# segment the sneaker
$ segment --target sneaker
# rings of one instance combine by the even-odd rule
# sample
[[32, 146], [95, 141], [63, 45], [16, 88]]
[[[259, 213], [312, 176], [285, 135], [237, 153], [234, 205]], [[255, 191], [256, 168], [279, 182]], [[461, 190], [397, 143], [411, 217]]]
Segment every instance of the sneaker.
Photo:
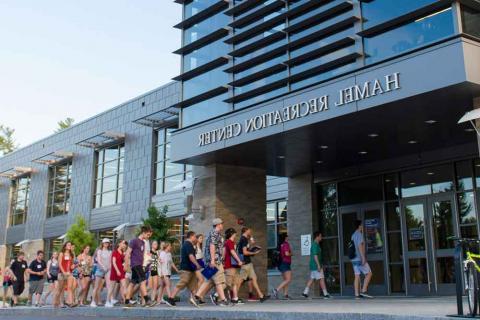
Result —
[[106, 308], [113, 308], [113, 306], [112, 302], [106, 302], [105, 307]]
[[293, 298], [288, 295], [285, 295], [284, 298], [286, 300], [293, 300]]
[[269, 299], [271, 297], [268, 295], [264, 295], [263, 297], [258, 300], [262, 303]]
[[234, 305], [244, 305], [244, 303], [242, 299], [239, 298], [235, 300], [233, 299], [232, 298], [231, 303]]
[[205, 305], [207, 303], [203, 300], [197, 300], [197, 305], [200, 307]]
[[355, 300], [359, 300], [363, 298], [362, 296], [358, 295], [359, 296], [355, 296]]
[[302, 295], [303, 297], [308, 299], [309, 297], [309, 295], [305, 293], [302, 293]]
[[94, 307], [93, 308], [97, 307], [97, 303], [96, 305], [95, 301], [92, 301], [90, 305], [90, 307]]
[[331, 295], [329, 294], [327, 294], [323, 296], [323, 299], [332, 299]]
[[248, 301], [251, 302], [258, 302], [259, 300], [255, 295], [251, 294], [249, 294]]
[[280, 298], [278, 296], [278, 290], [274, 288], [273, 290], [272, 288], [272, 294], [275, 299], [276, 299]]
[[157, 303], [156, 301], [152, 301], [146, 306], [149, 307], [154, 307], [158, 304]]
[[218, 305], [218, 298], [215, 294], [211, 294], [210, 297], [212, 304], [217, 305]]
[[190, 296], [189, 301], [193, 306], [194, 306], [198, 308], [199, 306], [196, 299], [197, 298], [191, 297]]
[[159, 304], [166, 304], [166, 301], [162, 298], [159, 302]]
[[167, 298], [169, 299], [165, 300], [166, 304], [171, 307], [175, 307], [176, 305], [175, 300], [172, 298]]
[[112, 299], [111, 302], [112, 305], [115, 305], [119, 303], [119, 301], [115, 299]]
[[225, 307], [229, 306], [229, 304], [227, 300], [224, 300], [217, 303], [217, 305], [221, 307]]
[[373, 296], [370, 295], [366, 292], [362, 292], [364, 293], [360, 293], [360, 297], [368, 299], [373, 299]]

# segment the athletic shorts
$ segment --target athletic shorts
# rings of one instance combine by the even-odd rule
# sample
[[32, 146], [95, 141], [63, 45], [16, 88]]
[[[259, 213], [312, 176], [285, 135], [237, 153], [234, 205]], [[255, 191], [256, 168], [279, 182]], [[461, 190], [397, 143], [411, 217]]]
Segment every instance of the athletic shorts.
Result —
[[179, 274], [179, 280], [176, 285], [177, 290], [183, 290], [181, 289], [188, 288], [193, 293], [196, 289], [197, 283], [197, 279], [195, 273], [196, 272], [181, 270]]
[[51, 275], [51, 277], [47, 279], [48, 283], [53, 283], [58, 280], [58, 275]]
[[30, 281], [29, 284], [29, 294], [33, 295], [34, 294], [40, 294], [40, 296], [43, 292], [44, 285], [45, 281], [43, 278], [42, 280], [38, 280]]
[[132, 283], [137, 284], [139, 284], [146, 280], [146, 274], [144, 269], [143, 266], [139, 265], [140, 266], [136, 266], [132, 267], [132, 280], [131, 278]]
[[289, 271], [291, 271], [291, 264], [289, 263], [283, 262], [282, 261], [278, 267], [278, 270], [282, 273]]
[[19, 296], [22, 294], [25, 288], [25, 284], [24, 281], [14, 281], [13, 284], [13, 291], [14, 295]]
[[361, 265], [361, 261], [352, 261], [353, 268], [354, 272], [355, 275], [359, 275], [361, 274], [365, 275], [371, 273], [371, 269], [368, 263], [366, 263], [363, 265]]
[[218, 270], [209, 281], [211, 281], [216, 285], [218, 285], [225, 284], [226, 280], [225, 278], [225, 274], [224, 270], [223, 265], [219, 264], [220, 265], [216, 265], [216, 267]]
[[5, 289], [13, 285], [13, 282], [9, 280], [10, 281], [4, 281], [3, 284], [3, 288], [5, 288]]
[[239, 270], [238, 268], [230, 268], [225, 270], [225, 282], [227, 287], [231, 288], [238, 283], [240, 279]]
[[326, 278], [324, 276], [324, 274], [323, 269], [319, 270], [321, 271], [316, 270], [310, 271], [310, 278], [314, 280], [318, 280]]
[[257, 279], [257, 277], [252, 263], [249, 263], [241, 266], [240, 277], [242, 279], [245, 281], [249, 280], [253, 280]]

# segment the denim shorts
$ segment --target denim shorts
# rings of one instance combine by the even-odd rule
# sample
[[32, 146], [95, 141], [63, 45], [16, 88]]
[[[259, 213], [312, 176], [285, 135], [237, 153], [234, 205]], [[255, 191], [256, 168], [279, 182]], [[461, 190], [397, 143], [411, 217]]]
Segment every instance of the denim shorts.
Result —
[[101, 269], [102, 268], [97, 268], [95, 272], [95, 277], [104, 278], [105, 278], [106, 273], [107, 272]]
[[278, 270], [282, 273], [289, 271], [291, 271], [291, 264], [289, 263], [283, 262], [282, 261], [278, 267]]

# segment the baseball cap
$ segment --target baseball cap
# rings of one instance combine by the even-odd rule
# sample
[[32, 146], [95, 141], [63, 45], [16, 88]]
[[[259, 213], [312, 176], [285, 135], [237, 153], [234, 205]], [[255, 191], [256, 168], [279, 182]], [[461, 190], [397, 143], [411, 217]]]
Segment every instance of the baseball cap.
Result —
[[105, 237], [102, 241], [102, 243], [110, 243], [110, 239], [106, 238]]
[[212, 220], [212, 225], [213, 225], [215, 226], [223, 223], [222, 219], [218, 218], [216, 218]]

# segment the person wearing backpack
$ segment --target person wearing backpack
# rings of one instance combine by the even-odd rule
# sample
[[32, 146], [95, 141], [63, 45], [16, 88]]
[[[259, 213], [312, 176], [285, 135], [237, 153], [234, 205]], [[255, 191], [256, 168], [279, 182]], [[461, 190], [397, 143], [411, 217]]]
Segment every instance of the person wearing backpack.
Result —
[[303, 297], [308, 298], [310, 288], [314, 282], [314, 281], [318, 280], [323, 293], [324, 299], [330, 299], [331, 297], [328, 292], [326, 286], [324, 272], [323, 268], [322, 255], [320, 244], [322, 240], [322, 235], [319, 231], [315, 231], [313, 235], [313, 240], [310, 251], [310, 260], [309, 264], [310, 272], [310, 277], [302, 294]]
[[292, 276], [291, 265], [292, 259], [292, 255], [291, 248], [288, 241], [288, 234], [280, 234], [280, 248], [278, 256], [276, 263], [279, 271], [281, 272], [283, 280], [277, 288], [273, 289], [273, 296], [278, 300], [278, 293], [283, 289], [284, 298], [288, 300], [292, 299], [288, 296], [288, 288], [291, 281]]
[[[352, 235], [351, 239], [351, 243], [349, 245], [349, 251], [353, 243], [355, 250], [355, 255], [352, 259], [349, 252], [349, 256], [351, 260], [355, 277], [354, 284], [355, 295], [355, 299], [374, 298], [367, 293], [369, 283], [372, 277], [372, 272], [370, 267], [366, 259], [366, 255], [365, 242], [363, 232], [363, 224], [361, 220], [355, 220], [355, 231]], [[360, 292], [361, 281], [360, 276], [362, 273], [365, 276], [363, 286]]]

